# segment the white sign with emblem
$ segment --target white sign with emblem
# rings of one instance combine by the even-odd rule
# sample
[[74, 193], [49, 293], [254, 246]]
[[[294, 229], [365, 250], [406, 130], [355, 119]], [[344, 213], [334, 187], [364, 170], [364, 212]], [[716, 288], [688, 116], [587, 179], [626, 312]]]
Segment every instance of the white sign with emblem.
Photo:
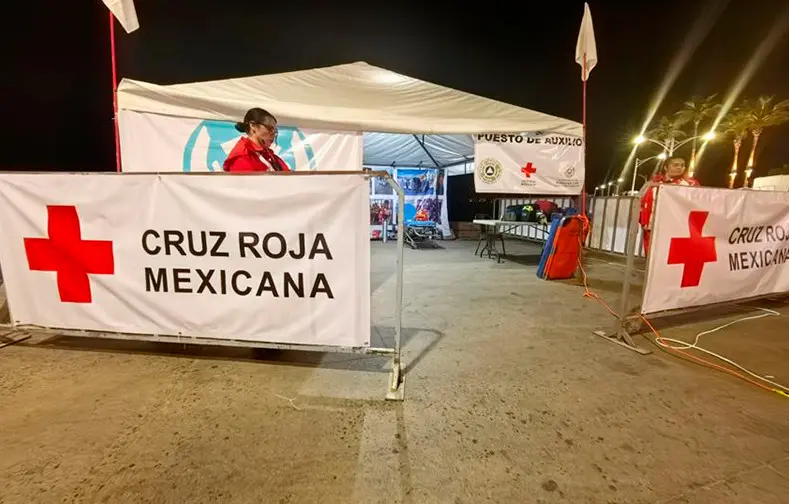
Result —
[[584, 185], [584, 146], [582, 138], [569, 135], [535, 132], [530, 133], [496, 134], [483, 134], [475, 135], [475, 190], [479, 193], [559, 195], [577, 195], [581, 193]]

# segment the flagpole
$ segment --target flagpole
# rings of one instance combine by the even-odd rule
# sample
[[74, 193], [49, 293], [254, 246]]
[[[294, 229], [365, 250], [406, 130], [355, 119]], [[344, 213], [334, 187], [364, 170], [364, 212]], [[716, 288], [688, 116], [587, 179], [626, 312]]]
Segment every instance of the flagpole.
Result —
[[112, 77], [113, 112], [114, 133], [115, 139], [116, 165], [116, 169], [119, 174], [121, 171], [120, 145], [118, 119], [117, 86], [116, 50], [115, 42], [114, 17], [110, 11], [109, 16], [111, 51]]
[[[586, 169], [587, 163], [587, 120], [586, 116], [587, 100], [587, 82], [588, 78], [587, 71], [587, 55], [584, 51], [583, 64], [583, 88], [582, 111], [583, 135], [584, 157], [584, 166]], [[586, 176], [582, 187], [581, 202], [582, 216], [586, 217], [586, 193], [585, 188]]]

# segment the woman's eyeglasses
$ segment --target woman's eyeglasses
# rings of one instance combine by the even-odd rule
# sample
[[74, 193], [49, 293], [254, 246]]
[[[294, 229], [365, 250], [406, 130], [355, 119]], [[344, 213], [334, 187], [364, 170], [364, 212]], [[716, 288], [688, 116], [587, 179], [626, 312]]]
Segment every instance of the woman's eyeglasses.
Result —
[[278, 134], [278, 128], [275, 126], [254, 122], [253, 124], [257, 124], [258, 126], [262, 126], [268, 130], [271, 135], [275, 138], [277, 138]]

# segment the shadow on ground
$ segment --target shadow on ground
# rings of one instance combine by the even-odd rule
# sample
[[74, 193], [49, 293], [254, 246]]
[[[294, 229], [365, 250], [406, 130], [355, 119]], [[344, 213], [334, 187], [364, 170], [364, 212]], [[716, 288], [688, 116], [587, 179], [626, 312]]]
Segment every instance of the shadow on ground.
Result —
[[[39, 332], [39, 338], [32, 342], [22, 342], [17, 345], [47, 349], [116, 353], [132, 353], [193, 359], [216, 360], [231, 360], [293, 366], [320, 367], [329, 369], [388, 373], [391, 356], [336, 353], [258, 348], [248, 348], [212, 345], [201, 345], [79, 337], [56, 335], [43, 337]], [[406, 364], [409, 371], [416, 367], [426, 353], [431, 351], [444, 335], [440, 331], [422, 328], [402, 328], [401, 347], [412, 345], [420, 347], [418, 351], [410, 353]], [[372, 346], [383, 348], [394, 348], [395, 332], [394, 327], [372, 326]]]

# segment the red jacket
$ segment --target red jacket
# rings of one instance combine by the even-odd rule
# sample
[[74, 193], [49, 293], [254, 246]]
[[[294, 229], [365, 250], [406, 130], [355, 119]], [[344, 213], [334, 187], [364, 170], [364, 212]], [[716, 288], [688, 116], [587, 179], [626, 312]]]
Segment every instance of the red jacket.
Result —
[[291, 171], [287, 164], [269, 148], [258, 145], [253, 142], [247, 137], [241, 137], [231, 151], [223, 164], [224, 171], [231, 172], [243, 172], [268, 171], [273, 169], [275, 171]]
[[[655, 185], [648, 188], [641, 201], [641, 208], [639, 218], [639, 222], [641, 226], [647, 229], [651, 229], [651, 218], [654, 207], [654, 197]], [[700, 186], [700, 183], [695, 179], [685, 175], [672, 179], [670, 179], [661, 173], [652, 178], [652, 182], [659, 184], [669, 184], [691, 186]]]

